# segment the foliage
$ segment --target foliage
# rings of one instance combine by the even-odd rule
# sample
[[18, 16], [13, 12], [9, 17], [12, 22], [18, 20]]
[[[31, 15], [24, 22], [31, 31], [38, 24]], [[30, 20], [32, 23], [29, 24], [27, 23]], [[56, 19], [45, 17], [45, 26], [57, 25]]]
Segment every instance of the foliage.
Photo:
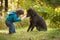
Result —
[[58, 13], [54, 15], [53, 14], [52, 21], [57, 24], [60, 23], [60, 12], [58, 15]]
[[39, 0], [45, 2], [46, 4], [51, 6], [55, 8], [56, 7], [60, 6], [60, 0]]
[[[48, 23], [47, 22], [49, 21], [49, 24], [48, 27], [50, 26], [51, 27], [53, 26], [55, 28], [55, 27], [59, 27], [60, 28], [60, 7], [59, 7], [60, 3], [59, 3], [60, 1], [59, 0], [31, 0], [29, 1], [29, 0], [16, 0], [14, 1], [14, 0], [10, 0], [8, 1], [9, 3], [8, 3], [8, 12], [14, 10], [18, 8], [18, 9], [24, 9], [24, 10], [27, 10], [28, 8], [32, 8], [35, 9], [36, 11], [39, 15], [42, 16], [48, 25]], [[17, 22], [17, 23], [15, 23], [15, 25], [17, 28], [20, 28], [20, 27], [26, 27], [29, 26], [29, 19], [28, 18], [21, 22]], [[0, 30], [2, 28], [3, 29], [3, 28], [6, 28], [6, 25], [5, 25], [5, 19], [6, 19], [7, 13], [6, 13], [5, 12], [3, 13], [2, 19], [0, 19]], [[55, 6], [59, 6], [55, 8]], [[3, 5], [4, 5], [4, 2], [3, 2]], [[46, 21], [47, 19], [48, 21]], [[4, 11], [4, 8], [3, 8]], [[52, 6], [54, 6], [52, 7]], [[1, 21], [1, 20], [3, 20]], [[56, 4], [57, 4], [57, 5]], [[54, 7], [54, 8], [53, 7]], [[54, 8], [55, 8], [55, 9]]]
[[53, 15], [51, 19], [51, 26], [54, 26], [56, 28], [60, 28], [60, 13], [57, 13]]

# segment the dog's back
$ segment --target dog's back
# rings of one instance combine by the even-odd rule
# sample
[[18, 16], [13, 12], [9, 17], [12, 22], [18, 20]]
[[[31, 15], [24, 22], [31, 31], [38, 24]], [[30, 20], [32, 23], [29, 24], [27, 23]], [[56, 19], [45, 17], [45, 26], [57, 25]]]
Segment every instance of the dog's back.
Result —
[[40, 26], [40, 28], [47, 30], [47, 27], [45, 22], [43, 18], [36, 13], [37, 14], [30, 18], [30, 20], [31, 22], [35, 22], [33, 24]]

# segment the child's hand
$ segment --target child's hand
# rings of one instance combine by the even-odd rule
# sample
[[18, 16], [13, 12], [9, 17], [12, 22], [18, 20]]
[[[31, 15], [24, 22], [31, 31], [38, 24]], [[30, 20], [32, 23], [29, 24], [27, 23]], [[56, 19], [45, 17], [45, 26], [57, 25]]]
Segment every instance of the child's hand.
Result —
[[25, 16], [23, 16], [22, 15], [21, 20], [24, 20], [26, 18], [26, 14]]
[[18, 16], [21, 18], [24, 16], [22, 15]]

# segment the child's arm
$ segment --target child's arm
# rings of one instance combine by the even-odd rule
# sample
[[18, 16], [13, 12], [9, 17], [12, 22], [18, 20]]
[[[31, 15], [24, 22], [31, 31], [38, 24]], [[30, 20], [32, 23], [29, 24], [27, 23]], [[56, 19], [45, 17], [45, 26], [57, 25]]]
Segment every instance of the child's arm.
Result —
[[14, 15], [14, 21], [21, 21], [21, 18], [18, 18], [17, 15]]

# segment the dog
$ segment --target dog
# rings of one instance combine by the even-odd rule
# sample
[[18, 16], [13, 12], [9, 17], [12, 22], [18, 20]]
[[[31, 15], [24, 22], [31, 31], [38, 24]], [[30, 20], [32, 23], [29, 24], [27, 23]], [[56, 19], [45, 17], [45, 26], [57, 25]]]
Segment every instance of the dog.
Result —
[[46, 23], [45, 22], [43, 18], [37, 14], [37, 12], [33, 9], [31, 8], [27, 10], [27, 17], [30, 17], [30, 25], [27, 31], [28, 33], [30, 29], [32, 32], [35, 26], [38, 31], [44, 30], [45, 32], [47, 29]]

